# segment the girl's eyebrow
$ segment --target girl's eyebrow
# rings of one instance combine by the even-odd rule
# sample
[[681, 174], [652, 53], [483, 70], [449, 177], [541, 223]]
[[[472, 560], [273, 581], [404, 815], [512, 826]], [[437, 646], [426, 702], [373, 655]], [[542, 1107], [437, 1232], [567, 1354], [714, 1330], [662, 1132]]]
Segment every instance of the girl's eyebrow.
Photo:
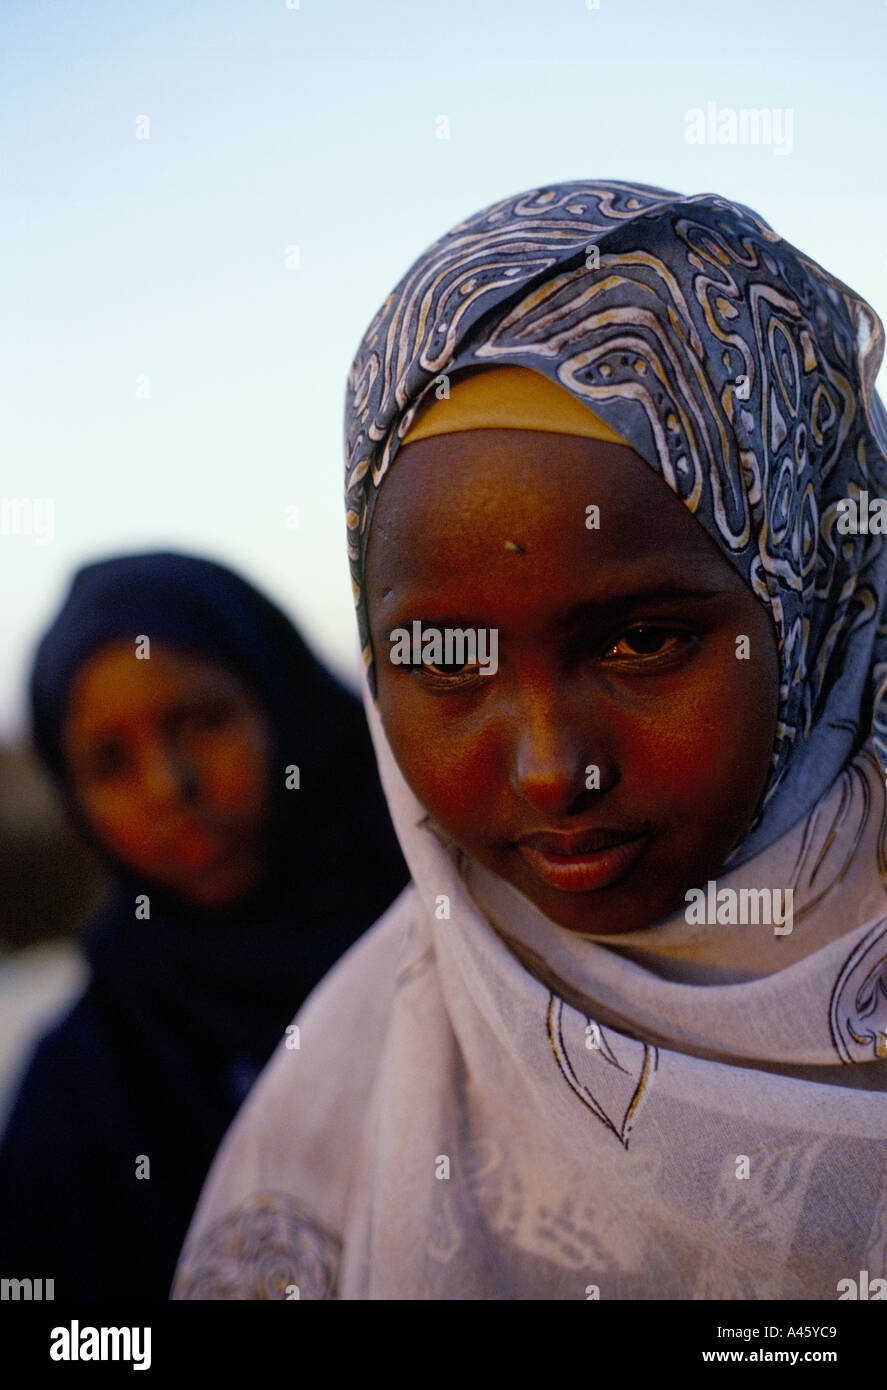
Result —
[[[612, 594], [583, 601], [569, 609], [554, 625], [560, 631], [610, 621], [651, 603], [684, 602], [688, 601], [703, 602], [727, 597], [730, 591], [725, 588], [705, 588], [676, 585], [654, 587], [627, 594]], [[443, 617], [422, 617], [422, 630], [431, 629], [485, 627], [490, 624], [479, 624], [464, 612], [453, 613]], [[387, 642], [394, 629], [405, 628], [409, 631], [417, 616], [416, 610], [412, 609], [406, 613], [396, 614], [373, 632], [373, 640], [381, 644]]]
[[725, 597], [729, 591], [723, 588], [693, 588], [676, 585], [651, 588], [633, 593], [611, 595], [583, 602], [575, 606], [555, 625], [559, 628], [569, 628], [579, 624], [604, 621], [625, 614], [651, 603], [694, 601], [708, 601]]

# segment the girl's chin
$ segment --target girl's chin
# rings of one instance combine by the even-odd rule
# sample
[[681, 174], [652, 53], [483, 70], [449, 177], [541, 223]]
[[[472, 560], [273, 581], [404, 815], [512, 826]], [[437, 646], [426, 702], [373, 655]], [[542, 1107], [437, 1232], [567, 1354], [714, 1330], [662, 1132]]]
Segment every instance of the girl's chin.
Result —
[[682, 894], [675, 898], [663, 899], [660, 890], [655, 900], [648, 902], [641, 898], [637, 886], [625, 881], [603, 889], [580, 892], [566, 892], [530, 883], [521, 875], [522, 881], [511, 880], [512, 884], [547, 918], [557, 925], [576, 934], [606, 936], [639, 933], [668, 919], [685, 906], [685, 900]]
[[205, 874], [182, 875], [175, 882], [167, 884], [168, 889], [195, 907], [205, 909], [222, 909], [233, 906], [258, 886], [262, 878], [262, 866], [260, 862], [251, 860], [240, 864], [227, 864], [223, 870]]

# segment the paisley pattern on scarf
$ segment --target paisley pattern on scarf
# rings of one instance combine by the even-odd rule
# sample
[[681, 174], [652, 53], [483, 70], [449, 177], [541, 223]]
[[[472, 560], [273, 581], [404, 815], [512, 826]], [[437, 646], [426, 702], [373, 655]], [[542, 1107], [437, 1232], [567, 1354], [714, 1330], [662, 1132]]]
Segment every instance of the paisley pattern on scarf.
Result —
[[175, 1297], [181, 1300], [257, 1300], [324, 1299], [335, 1297], [335, 1279], [341, 1243], [308, 1218], [293, 1199], [285, 1194], [259, 1194], [211, 1228], [196, 1247], [186, 1268], [177, 1274]]
[[848, 958], [835, 985], [830, 1005], [830, 1021], [833, 1040], [837, 1051], [843, 1062], [862, 1061], [872, 1057], [887, 1058], [887, 917], [874, 927]]
[[657, 1051], [655, 1047], [604, 1029], [587, 1016], [581, 1040], [571, 1035], [570, 1025], [577, 1022], [576, 1010], [565, 1010], [562, 1000], [551, 994], [547, 1022], [548, 1035], [558, 1067], [573, 1092], [628, 1149], [630, 1132], [637, 1116], [639, 1106], [651, 1082], [656, 1069]]
[[[685, 198], [666, 190], [617, 182], [576, 181], [535, 189], [496, 203], [453, 228], [420, 256], [387, 299], [365, 334], [350, 371], [345, 410], [347, 524], [354, 593], [368, 681], [376, 691], [363, 585], [366, 548], [377, 492], [417, 414], [454, 373], [501, 365], [530, 367], [570, 391], [627, 440], [698, 519], [773, 616], [782, 665], [778, 726], [770, 775], [743, 858], [770, 843], [824, 791], [873, 727], [877, 754], [887, 770], [887, 712], [878, 706], [887, 675], [887, 625], [879, 617], [877, 596], [887, 585], [887, 550], [880, 535], [839, 533], [839, 501], [887, 494], [887, 418], [873, 387], [885, 346], [882, 322], [864, 299], [778, 236], [754, 211], [713, 194]], [[790, 771], [794, 780], [777, 814], [761, 819]]]

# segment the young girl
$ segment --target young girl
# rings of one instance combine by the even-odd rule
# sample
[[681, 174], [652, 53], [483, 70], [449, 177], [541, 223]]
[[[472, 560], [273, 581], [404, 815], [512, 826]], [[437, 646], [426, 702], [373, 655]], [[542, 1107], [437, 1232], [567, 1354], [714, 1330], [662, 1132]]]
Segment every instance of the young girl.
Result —
[[[85, 996], [37, 1045], [0, 1148], [0, 1275], [52, 1279], [55, 1298], [167, 1298], [182, 1240], [213, 1154], [239, 1105], [285, 1031], [296, 1005], [402, 888], [406, 875], [388, 819], [359, 703], [314, 658], [287, 617], [235, 572], [197, 557], [163, 553], [118, 557], [83, 567], [37, 653], [31, 687], [35, 743], [71, 814], [114, 876], [113, 890], [87, 941], [91, 978]], [[317, 865], [346, 857], [363, 875], [323, 875]], [[291, 766], [299, 766], [299, 786], [286, 786]], [[343, 815], [341, 786], [351, 789]]]
[[365, 701], [393, 819], [412, 873], [413, 885], [321, 985], [298, 1017], [299, 1049], [280, 1047], [223, 1144], [197, 1210], [174, 1284], [175, 1298], [516, 1299], [833, 1299], [887, 1272], [887, 898], [884, 683], [887, 552], [873, 518], [887, 486], [885, 415], [872, 387], [884, 346], [881, 321], [858, 296], [777, 236], [753, 211], [711, 194], [687, 198], [648, 186], [584, 182], [549, 186], [498, 202], [442, 236], [409, 270], [368, 329], [350, 374], [346, 413], [349, 547], [367, 679]]

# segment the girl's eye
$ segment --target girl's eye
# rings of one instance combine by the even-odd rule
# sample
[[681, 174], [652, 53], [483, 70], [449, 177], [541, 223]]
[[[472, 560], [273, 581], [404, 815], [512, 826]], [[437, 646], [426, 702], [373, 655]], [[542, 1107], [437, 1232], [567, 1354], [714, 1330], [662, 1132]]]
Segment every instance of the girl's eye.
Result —
[[88, 780], [95, 783], [105, 782], [123, 774], [127, 766], [127, 755], [122, 744], [115, 742], [107, 742], [98, 745], [92, 749], [83, 769]]
[[621, 658], [634, 656], [645, 657], [654, 657], [674, 653], [681, 645], [685, 645], [693, 640], [692, 635], [684, 631], [650, 624], [638, 624], [626, 630], [617, 641], [605, 649], [603, 655], [607, 657]]
[[183, 714], [180, 719], [179, 727], [186, 732], [202, 733], [211, 732], [223, 727], [228, 722], [231, 712], [230, 708], [223, 703], [194, 707]]
[[471, 684], [480, 677], [480, 669], [479, 665], [435, 663], [427, 661], [415, 669], [424, 683], [432, 689], [449, 690]]

